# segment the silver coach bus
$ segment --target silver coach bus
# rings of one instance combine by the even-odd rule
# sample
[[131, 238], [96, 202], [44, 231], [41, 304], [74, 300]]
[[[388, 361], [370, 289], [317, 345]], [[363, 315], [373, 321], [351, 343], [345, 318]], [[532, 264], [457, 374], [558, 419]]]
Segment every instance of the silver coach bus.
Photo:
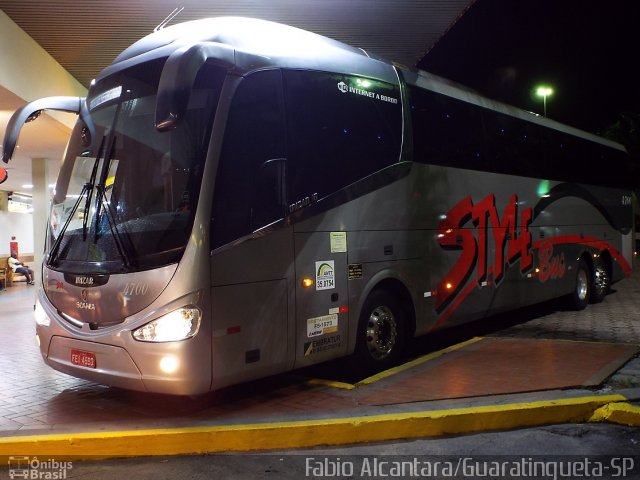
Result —
[[57, 370], [96, 382], [142, 391], [191, 395], [343, 356], [366, 372], [392, 366], [412, 337], [563, 295], [578, 309], [603, 299], [612, 283], [630, 273], [633, 238], [631, 192], [634, 170], [621, 145], [482, 97], [467, 89], [423, 72], [407, 69], [338, 42], [291, 27], [253, 19], [215, 18], [180, 24], [157, 31], [132, 45], [96, 78], [85, 98], [53, 97], [32, 102], [13, 114], [4, 141], [3, 160], [10, 159], [22, 124], [46, 109], [76, 112], [79, 116], [68, 145], [53, 197], [36, 312], [37, 334], [44, 362]]

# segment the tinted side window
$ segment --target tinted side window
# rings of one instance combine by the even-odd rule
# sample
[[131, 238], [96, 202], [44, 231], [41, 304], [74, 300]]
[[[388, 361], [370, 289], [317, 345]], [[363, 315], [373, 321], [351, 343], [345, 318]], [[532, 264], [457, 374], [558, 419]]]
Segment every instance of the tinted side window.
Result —
[[215, 248], [249, 233], [282, 217], [283, 207], [273, 189], [279, 182], [276, 172], [286, 156], [281, 73], [278, 69], [254, 73], [242, 81], [234, 95], [227, 123], [216, 182], [212, 217], [212, 247]]
[[482, 129], [482, 121], [479, 110], [472, 105], [429, 91], [410, 87], [410, 100], [413, 125], [414, 157], [415, 161], [468, 169], [484, 169], [488, 167], [485, 163]]
[[516, 175], [608, 186], [633, 187], [637, 182], [639, 168], [626, 153], [561, 131], [546, 127], [427, 90], [409, 86], [413, 130], [414, 160], [418, 162]]
[[[595, 154], [591, 164], [591, 171], [596, 172], [594, 175], [600, 174], [604, 182], [609, 185], [614, 185], [619, 187], [636, 189], [640, 187], [640, 164], [632, 157], [625, 152], [605, 147], [606, 146], [599, 146]], [[607, 168], [602, 168], [605, 164]]]
[[547, 165], [551, 171], [549, 176], [568, 181], [578, 182], [595, 185], [611, 186], [625, 188], [634, 188], [637, 184], [637, 164], [635, 167], [629, 155], [622, 151], [549, 129], [544, 135], [548, 140], [548, 148]]
[[402, 112], [399, 89], [394, 86], [377, 81], [330, 73], [291, 70], [284, 72], [288, 129], [288, 152], [287, 171], [289, 186], [289, 201], [293, 203], [316, 194], [320, 199], [397, 161], [400, 155], [402, 120]]
[[540, 170], [540, 159], [544, 158], [545, 152], [542, 142], [540, 130], [538, 126], [510, 116], [489, 110], [484, 110], [483, 115], [486, 144], [486, 153], [488, 157], [490, 170], [502, 173], [533, 177], [544, 176]]

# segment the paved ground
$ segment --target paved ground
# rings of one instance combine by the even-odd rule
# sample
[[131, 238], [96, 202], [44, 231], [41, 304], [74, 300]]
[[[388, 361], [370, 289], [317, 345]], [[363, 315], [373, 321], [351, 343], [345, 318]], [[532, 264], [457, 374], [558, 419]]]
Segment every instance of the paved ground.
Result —
[[[589, 305], [584, 311], [577, 312], [563, 309], [556, 301], [519, 312], [513, 319], [517, 324], [495, 333], [494, 335], [514, 337], [560, 339], [603, 342], [640, 344], [640, 269], [635, 269], [632, 277], [614, 285], [611, 293], [602, 303]], [[506, 315], [500, 318], [512, 318]], [[503, 325], [509, 324], [505, 319]], [[496, 326], [502, 325], [497, 321]]]
[[[514, 320], [517, 324], [490, 334], [495, 336], [509, 337], [559, 339], [598, 342], [610, 342], [616, 344], [640, 344], [640, 268], [636, 267], [633, 272], [632, 277], [614, 285], [611, 293], [602, 303], [590, 305], [584, 311], [578, 312], [563, 309], [558, 304], [553, 302], [520, 312]], [[602, 384], [602, 390], [640, 387], [640, 358], [636, 356]], [[495, 325], [499, 327], [509, 323], [508, 316], [503, 316]]]
[[[437, 335], [417, 343], [413, 356], [422, 358], [411, 369], [357, 388], [336, 388], [335, 384], [307, 381], [317, 374], [343, 381], [354, 379], [340, 378], [339, 368], [310, 369], [247, 384], [193, 400], [123, 391], [67, 376], [44, 366], [36, 345], [32, 316], [34, 288], [20, 283], [0, 293], [0, 421], [0, 455], [2, 440], [51, 433], [69, 435], [80, 432], [138, 431], [164, 428], [225, 427], [268, 422], [287, 422], [387, 415], [422, 415], [454, 409], [476, 408], [470, 414], [480, 417], [491, 408], [503, 405], [522, 405], [545, 401], [553, 404], [558, 399], [580, 399], [595, 395], [605, 399], [602, 404], [615, 401], [603, 395], [622, 394], [633, 402], [640, 398], [640, 359], [635, 356], [640, 340], [640, 273], [637, 269], [632, 277], [614, 286], [614, 291], [603, 303], [590, 306], [583, 312], [567, 311], [552, 303], [494, 318], [490, 321]], [[432, 386], [439, 367], [466, 373], [467, 381], [478, 375], [467, 366], [478, 363], [478, 357], [469, 357], [483, 348], [495, 357], [496, 351], [511, 351], [509, 360], [491, 359], [493, 365], [504, 364], [519, 369], [517, 376], [530, 375], [532, 379], [546, 367], [549, 373], [565, 370], [570, 361], [591, 366], [596, 384], [581, 380], [531, 388], [510, 384], [502, 374], [494, 385], [507, 384], [511, 389], [496, 391], [451, 392], [451, 381], [442, 397], [434, 396]], [[411, 382], [421, 378], [423, 394], [417, 398], [400, 397], [399, 382]], [[531, 364], [515, 365], [523, 352], [542, 351], [542, 361], [528, 360]], [[575, 400], [589, 406], [585, 421], [600, 405], [589, 400]], [[585, 357], [561, 357], [571, 349]], [[505, 423], [487, 424], [486, 429], [504, 428]], [[420, 423], [413, 417], [404, 417], [397, 422]], [[603, 366], [596, 363], [606, 355], [613, 355]], [[512, 427], [525, 417], [511, 418]], [[460, 381], [465, 389], [473, 382]], [[461, 342], [469, 342], [445, 352]]]

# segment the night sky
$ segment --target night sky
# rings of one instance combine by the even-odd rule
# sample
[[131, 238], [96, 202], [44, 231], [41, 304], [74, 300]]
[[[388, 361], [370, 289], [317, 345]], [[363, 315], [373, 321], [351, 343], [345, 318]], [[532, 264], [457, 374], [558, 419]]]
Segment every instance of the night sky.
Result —
[[593, 132], [601, 132], [617, 121], [621, 112], [629, 111], [640, 113], [640, 0], [477, 0], [471, 8], [419, 64], [420, 68], [469, 86], [486, 96], [541, 114], [543, 110], [542, 99], [534, 94], [534, 87], [541, 83], [549, 84], [556, 91], [547, 101], [547, 113], [550, 118]]

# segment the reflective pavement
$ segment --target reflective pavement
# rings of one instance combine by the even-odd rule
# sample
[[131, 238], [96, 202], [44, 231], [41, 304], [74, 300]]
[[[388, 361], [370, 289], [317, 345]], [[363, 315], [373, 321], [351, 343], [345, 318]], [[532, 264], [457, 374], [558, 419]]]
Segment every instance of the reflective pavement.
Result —
[[[624, 419], [619, 423], [640, 424], [640, 358], [640, 272], [636, 269], [632, 277], [615, 285], [612, 293], [602, 304], [592, 305], [582, 312], [565, 311], [556, 304], [547, 304], [500, 316], [452, 331], [424, 338], [417, 343], [412, 360], [398, 368], [369, 379], [349, 379], [340, 377], [340, 362], [264, 379], [192, 399], [125, 391], [73, 378], [45, 366], [36, 344], [33, 316], [34, 287], [18, 283], [0, 293], [0, 455], [10, 455], [25, 447], [20, 441], [41, 445], [51, 440], [47, 451], [79, 453], [68, 446], [85, 434], [93, 437], [91, 454], [115, 455], [162, 454], [179, 453], [307, 446], [325, 443], [337, 444], [509, 428], [572, 421]], [[149, 438], [160, 438], [160, 432], [167, 437], [164, 442], [140, 447]], [[255, 432], [265, 430], [278, 432], [265, 434], [262, 443]]]

